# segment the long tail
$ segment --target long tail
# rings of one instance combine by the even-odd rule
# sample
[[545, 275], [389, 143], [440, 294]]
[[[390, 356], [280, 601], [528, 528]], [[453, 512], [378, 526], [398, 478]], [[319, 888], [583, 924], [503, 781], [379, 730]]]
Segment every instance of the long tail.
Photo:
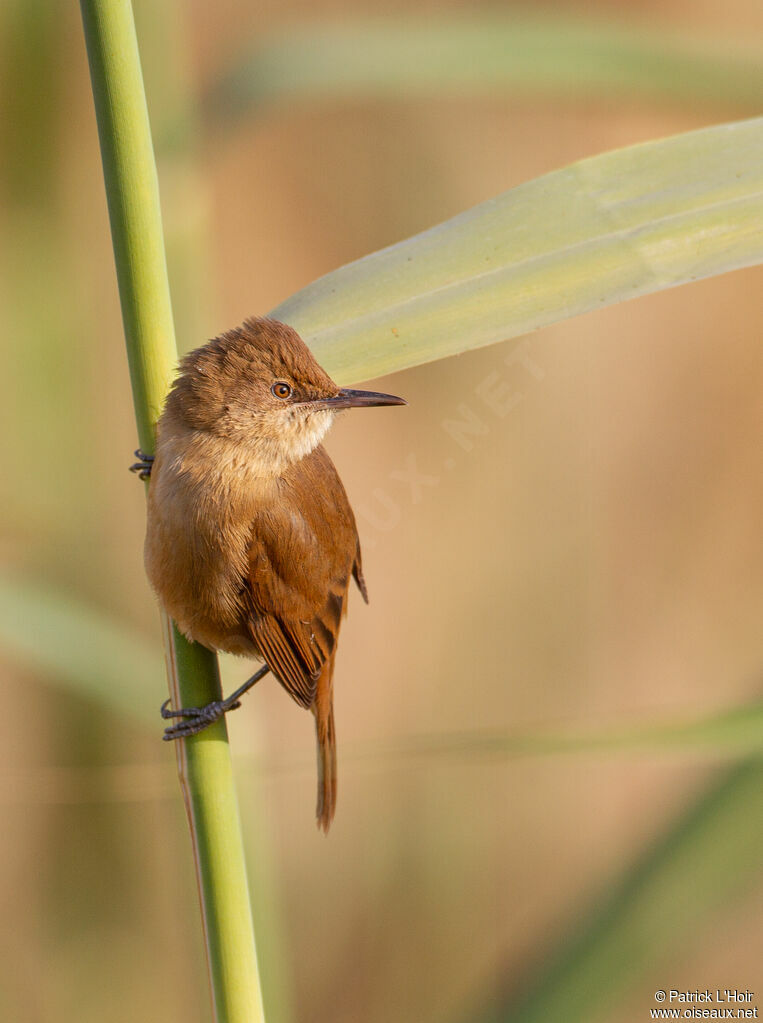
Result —
[[333, 664], [324, 667], [324, 673], [319, 680], [316, 698], [312, 708], [316, 723], [318, 780], [316, 815], [318, 827], [327, 833], [334, 817], [336, 805], [337, 782], [336, 738], [335, 733], [331, 679]]

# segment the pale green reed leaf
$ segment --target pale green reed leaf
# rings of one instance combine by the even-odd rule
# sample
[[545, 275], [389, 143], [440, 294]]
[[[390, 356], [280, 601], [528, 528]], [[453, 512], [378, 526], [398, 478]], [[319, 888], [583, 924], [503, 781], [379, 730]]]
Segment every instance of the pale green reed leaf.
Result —
[[763, 117], [708, 128], [595, 156], [523, 184], [417, 235], [326, 274], [276, 307], [271, 315], [296, 327], [323, 365], [342, 382], [371, 378], [500, 341], [604, 306], [763, 261]]

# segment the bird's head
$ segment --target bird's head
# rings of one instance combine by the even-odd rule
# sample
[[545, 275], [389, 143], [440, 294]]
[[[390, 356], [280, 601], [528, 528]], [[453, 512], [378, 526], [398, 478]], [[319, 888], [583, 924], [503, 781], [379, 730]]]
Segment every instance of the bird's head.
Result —
[[261, 462], [272, 463], [274, 472], [284, 464], [299, 460], [319, 444], [337, 412], [348, 408], [407, 404], [402, 398], [387, 394], [339, 388], [320, 366], [295, 330], [279, 321], [265, 318], [250, 318], [239, 327], [225, 333], [185, 356], [168, 401], [168, 409], [191, 430], [209, 433], [252, 451]]

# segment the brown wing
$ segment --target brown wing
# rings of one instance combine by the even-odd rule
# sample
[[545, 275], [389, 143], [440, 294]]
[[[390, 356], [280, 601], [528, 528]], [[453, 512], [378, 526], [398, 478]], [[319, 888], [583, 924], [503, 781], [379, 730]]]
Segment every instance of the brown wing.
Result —
[[324, 664], [332, 659], [344, 610], [350, 574], [354, 574], [362, 593], [366, 596], [360, 564], [360, 551], [354, 519], [343, 487], [331, 460], [321, 446], [289, 469], [281, 482], [279, 500], [257, 511], [253, 523], [249, 559], [248, 588], [251, 614], [247, 623], [253, 639], [270, 668], [297, 703], [307, 708], [314, 702], [318, 677]]

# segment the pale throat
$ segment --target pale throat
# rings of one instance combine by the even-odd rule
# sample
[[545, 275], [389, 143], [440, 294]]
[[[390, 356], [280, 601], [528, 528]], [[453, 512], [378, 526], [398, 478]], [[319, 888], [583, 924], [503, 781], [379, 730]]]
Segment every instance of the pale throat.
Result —
[[294, 462], [299, 460], [314, 450], [320, 443], [333, 422], [335, 413], [329, 410], [322, 410], [310, 413], [306, 415], [295, 409], [288, 418], [281, 439], [290, 461]]
[[244, 435], [223, 442], [220, 437], [202, 430], [185, 429], [174, 434], [160, 429], [157, 449], [175, 477], [184, 477], [191, 483], [202, 480], [234, 478], [242, 482], [247, 479], [271, 479], [280, 475], [288, 466], [301, 460], [318, 446], [332, 424], [335, 412], [323, 410], [306, 415], [295, 409], [277, 420], [277, 428], [251, 430]]
[[279, 475], [288, 465], [296, 463], [309, 454], [318, 446], [333, 422], [336, 413], [329, 410], [320, 410], [306, 415], [298, 409], [293, 409], [279, 421], [277, 430], [264, 432], [259, 431], [251, 437], [248, 443], [250, 454], [253, 458], [253, 467], [256, 475], [267, 476]]

